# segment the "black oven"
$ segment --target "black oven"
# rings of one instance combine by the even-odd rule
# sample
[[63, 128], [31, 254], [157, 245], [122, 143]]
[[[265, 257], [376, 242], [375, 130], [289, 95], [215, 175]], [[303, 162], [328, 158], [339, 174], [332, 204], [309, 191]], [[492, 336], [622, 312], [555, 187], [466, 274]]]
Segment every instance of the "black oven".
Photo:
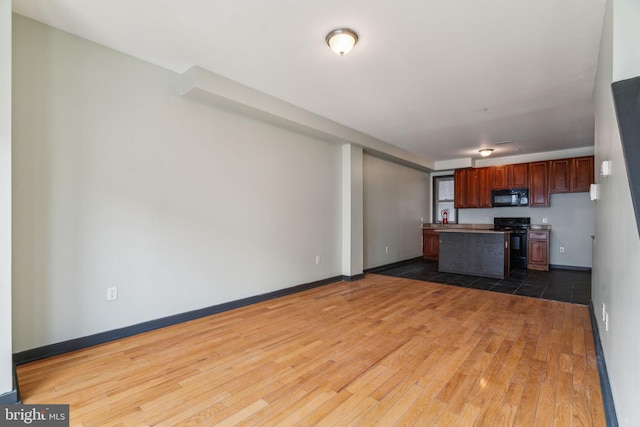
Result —
[[510, 236], [510, 250], [511, 268], [520, 268], [527, 269], [527, 230], [512, 230]]
[[530, 226], [530, 218], [524, 217], [518, 217], [516, 218], [494, 218], [494, 230], [499, 231], [510, 231], [510, 264], [511, 268], [518, 268], [527, 269], [527, 233]]

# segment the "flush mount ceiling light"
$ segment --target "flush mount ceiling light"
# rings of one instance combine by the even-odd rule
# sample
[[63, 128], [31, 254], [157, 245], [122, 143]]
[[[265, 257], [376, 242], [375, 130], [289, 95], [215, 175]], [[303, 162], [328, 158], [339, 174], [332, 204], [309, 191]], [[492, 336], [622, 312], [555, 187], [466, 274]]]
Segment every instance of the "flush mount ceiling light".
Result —
[[357, 42], [358, 38], [357, 34], [353, 30], [346, 28], [339, 28], [341, 29], [336, 29], [328, 33], [326, 37], [326, 42], [335, 53], [341, 56], [343, 56], [350, 51]]
[[478, 151], [483, 157], [487, 157], [492, 154], [492, 152], [495, 150], [491, 149], [482, 149]]

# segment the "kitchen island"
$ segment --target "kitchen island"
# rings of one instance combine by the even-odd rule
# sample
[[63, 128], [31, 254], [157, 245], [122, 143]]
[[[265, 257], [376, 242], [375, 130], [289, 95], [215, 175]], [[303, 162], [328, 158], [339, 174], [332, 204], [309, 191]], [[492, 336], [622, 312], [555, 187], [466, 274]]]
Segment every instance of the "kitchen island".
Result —
[[486, 229], [443, 228], [439, 230], [439, 271], [444, 272], [482, 276], [502, 279], [510, 273], [510, 264], [509, 231], [497, 231]]

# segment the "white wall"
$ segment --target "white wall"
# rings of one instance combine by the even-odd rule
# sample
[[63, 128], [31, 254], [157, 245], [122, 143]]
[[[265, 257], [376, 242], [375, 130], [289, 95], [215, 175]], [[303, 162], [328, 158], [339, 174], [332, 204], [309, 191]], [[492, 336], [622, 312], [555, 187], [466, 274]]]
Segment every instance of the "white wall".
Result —
[[12, 33], [11, 0], [0, 0], [0, 236], [3, 236], [0, 240], [0, 396], [13, 390], [12, 369], [12, 307], [11, 238], [11, 170], [12, 131], [11, 122], [11, 55]]
[[[570, 193], [566, 194], [552, 194], [550, 200], [550, 207], [544, 208], [531, 208], [513, 207], [486, 209], [458, 209], [459, 223], [493, 223], [494, 217], [530, 217], [532, 224], [543, 224], [543, 217], [548, 219], [547, 225], [551, 225], [550, 258], [550, 264], [555, 265], [577, 267], [592, 267], [592, 235], [595, 235], [595, 202], [590, 200], [589, 193]], [[565, 248], [565, 252], [561, 254], [558, 250], [561, 246]]]
[[[20, 351], [317, 280], [341, 274], [341, 154], [339, 146], [216, 109], [177, 95], [178, 76], [171, 72], [19, 16], [14, 16], [14, 201], [14, 352]], [[106, 302], [106, 287], [119, 286], [119, 300]], [[322, 263], [316, 266], [316, 255], [321, 255]]]
[[[422, 250], [421, 220], [428, 221], [430, 198], [430, 178], [428, 173], [409, 168], [365, 153], [364, 160], [364, 269], [371, 268], [421, 256]], [[384, 251], [388, 246], [388, 252]]]
[[[612, 175], [606, 178], [599, 176], [595, 179], [600, 188], [600, 196], [596, 204], [597, 217], [592, 282], [593, 286], [592, 299], [599, 324], [599, 329], [618, 419], [620, 425], [640, 426], [640, 407], [637, 402], [640, 392], [640, 314], [640, 242], [631, 200], [631, 196], [613, 104], [610, 85], [616, 78], [627, 78], [640, 75], [640, 47], [637, 42], [640, 38], [640, 8], [636, 0], [608, 0], [601, 42], [597, 76], [594, 91], [596, 166], [606, 159], [612, 162]], [[609, 315], [609, 331], [605, 330], [600, 314], [603, 302]]]

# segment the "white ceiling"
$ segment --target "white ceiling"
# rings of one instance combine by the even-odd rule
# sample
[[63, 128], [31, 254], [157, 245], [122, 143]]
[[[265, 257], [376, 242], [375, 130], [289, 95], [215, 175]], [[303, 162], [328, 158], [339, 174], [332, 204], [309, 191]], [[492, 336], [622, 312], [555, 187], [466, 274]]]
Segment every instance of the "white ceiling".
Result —
[[[460, 0], [456, 1], [406, 0], [12, 0], [15, 12], [180, 73], [196, 65], [434, 161], [478, 157], [479, 148], [495, 148], [494, 157], [592, 146], [594, 129], [591, 104], [605, 0]], [[326, 46], [325, 35], [337, 27], [351, 27], [361, 38], [351, 53], [341, 58]], [[514, 141], [506, 145], [495, 146], [495, 142]]]

